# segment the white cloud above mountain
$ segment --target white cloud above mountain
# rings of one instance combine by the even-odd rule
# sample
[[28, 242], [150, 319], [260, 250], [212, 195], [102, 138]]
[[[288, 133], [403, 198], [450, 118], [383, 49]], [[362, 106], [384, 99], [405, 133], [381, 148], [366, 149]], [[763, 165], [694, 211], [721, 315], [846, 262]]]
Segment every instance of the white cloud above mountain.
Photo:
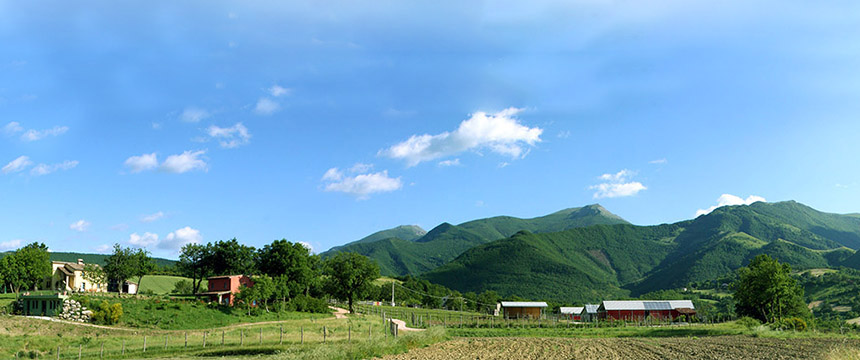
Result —
[[324, 190], [330, 192], [340, 192], [349, 194], [355, 196], [360, 200], [365, 200], [369, 198], [371, 194], [396, 191], [402, 188], [403, 184], [400, 177], [394, 178], [390, 177], [387, 170], [371, 173], [372, 165], [362, 164], [358, 163], [348, 170], [350, 175], [345, 174], [345, 172], [337, 168], [332, 168], [326, 171], [322, 178], [324, 185]]
[[744, 205], [750, 205], [756, 202], [766, 202], [766, 199], [763, 197], [755, 195], [750, 195], [745, 199], [735, 195], [729, 194], [722, 194], [717, 200], [717, 204], [705, 209], [700, 209], [696, 211], [696, 217], [703, 215], [708, 214], [718, 208], [723, 206]]
[[624, 169], [614, 174], [608, 173], [597, 177], [604, 182], [589, 187], [590, 190], [596, 190], [592, 197], [596, 199], [603, 198], [613, 198], [633, 196], [648, 188], [640, 182], [631, 180], [635, 173], [626, 169]]
[[379, 151], [379, 155], [406, 161], [407, 165], [411, 167], [423, 162], [455, 155], [469, 150], [476, 151], [486, 149], [492, 152], [514, 158], [520, 158], [526, 155], [530, 147], [541, 141], [540, 137], [544, 129], [536, 127], [530, 127], [520, 124], [515, 116], [523, 110], [513, 107], [495, 113], [477, 112], [471, 115], [469, 119], [462, 121], [456, 130], [433, 135], [428, 134], [414, 135], [404, 141]]

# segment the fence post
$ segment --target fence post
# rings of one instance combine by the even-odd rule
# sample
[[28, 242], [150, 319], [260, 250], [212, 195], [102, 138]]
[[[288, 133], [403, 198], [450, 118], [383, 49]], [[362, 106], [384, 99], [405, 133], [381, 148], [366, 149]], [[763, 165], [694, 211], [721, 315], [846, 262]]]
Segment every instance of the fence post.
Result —
[[165, 337], [164, 348], [166, 350], [168, 346], [168, 336], [166, 333]]
[[244, 329], [240, 330], [240, 346], [243, 346], [244, 342], [244, 330], [242, 330]]
[[122, 348], [121, 353], [124, 357], [125, 351], [125, 339], [123, 339], [122, 344]]
[[283, 325], [281, 325], [280, 328], [279, 341], [279, 345], [281, 345], [283, 340]]
[[221, 345], [222, 347], [225, 343], [225, 331], [223, 330], [222, 329]]
[[263, 333], [263, 329], [261, 326], [259, 333], [259, 344], [262, 345], [262, 337]]
[[349, 325], [348, 328], [348, 343], [351, 343], [351, 325]]
[[188, 334], [187, 330], [184, 334], [185, 339], [184, 340], [184, 347], [187, 348], [188, 346]]
[[202, 347], [205, 348], [206, 344], [206, 339], [208, 332], [209, 331], [204, 331], [203, 334], [203, 343]]
[[372, 322], [368, 328], [369, 330], [369, 340], [372, 339]]
[[301, 336], [300, 340], [300, 344], [303, 344], [303, 326], [300, 327]]
[[59, 360], [60, 358], [60, 346], [58, 346], [57, 349], [57, 359]]
[[326, 327], [325, 325], [323, 328], [323, 341], [325, 345], [326, 342], [326, 338], [327, 334]]
[[79, 344], [79, 349], [78, 360], [82, 359], [81, 358], [82, 352], [82, 344]]
[[101, 343], [100, 358], [103, 358], [104, 348], [104, 342]]
[[144, 352], [146, 352], [147, 338], [147, 336], [144, 336], [143, 351]]

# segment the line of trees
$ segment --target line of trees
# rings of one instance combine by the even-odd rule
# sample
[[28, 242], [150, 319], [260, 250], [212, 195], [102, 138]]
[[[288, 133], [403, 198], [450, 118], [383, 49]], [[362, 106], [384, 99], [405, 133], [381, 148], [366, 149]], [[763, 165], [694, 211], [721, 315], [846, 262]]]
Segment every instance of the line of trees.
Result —
[[44, 283], [45, 279], [51, 275], [51, 268], [50, 257], [47, 246], [42, 243], [34, 242], [16, 250], [0, 259], [0, 280], [6, 288], [17, 294], [23, 290], [33, 289], [34, 290], [38, 289], [39, 285]]
[[247, 304], [257, 303], [268, 312], [271, 302], [276, 302], [281, 305], [293, 304], [294, 310], [317, 311], [323, 302], [316, 300], [326, 295], [349, 302], [351, 312], [354, 300], [366, 297], [372, 288], [372, 281], [379, 277], [379, 269], [375, 262], [364, 256], [353, 253], [340, 253], [324, 261], [317, 255], [312, 254], [308, 248], [299, 243], [293, 243], [285, 239], [277, 240], [259, 249], [241, 244], [236, 238], [204, 244], [188, 244], [182, 248], [177, 269], [182, 275], [192, 279], [192, 289], [196, 292], [201, 291], [203, 279], [213, 276], [255, 274], [253, 287], [243, 288], [238, 298]]

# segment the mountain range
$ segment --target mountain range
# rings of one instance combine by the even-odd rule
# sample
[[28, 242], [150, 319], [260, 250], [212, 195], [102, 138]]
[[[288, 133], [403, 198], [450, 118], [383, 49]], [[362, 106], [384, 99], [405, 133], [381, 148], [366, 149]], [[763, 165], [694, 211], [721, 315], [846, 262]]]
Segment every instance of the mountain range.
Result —
[[860, 217], [853, 214], [845, 215], [825, 213], [793, 201], [722, 207], [691, 220], [651, 226], [634, 226], [597, 204], [562, 211], [532, 219], [497, 217], [472, 221], [457, 225], [443, 223], [424, 235], [407, 240], [395, 237], [367, 241], [363, 239], [323, 253], [324, 257], [338, 251], [355, 251], [373, 258], [387, 275], [414, 275], [463, 292], [493, 290], [504, 296], [516, 295], [527, 298], [579, 303], [603, 299], [629, 297], [656, 290], [682, 287], [694, 282], [714, 279], [730, 274], [758, 254], [768, 254], [798, 269], [836, 267], [841, 266], [860, 267], [860, 254], [854, 253], [860, 246]]

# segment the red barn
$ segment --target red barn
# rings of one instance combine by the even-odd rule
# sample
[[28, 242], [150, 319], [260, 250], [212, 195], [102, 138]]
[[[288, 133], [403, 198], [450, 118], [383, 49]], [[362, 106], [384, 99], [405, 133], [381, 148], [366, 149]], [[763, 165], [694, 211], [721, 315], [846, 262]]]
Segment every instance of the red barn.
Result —
[[207, 292], [196, 294], [199, 296], [208, 296], [210, 301], [217, 302], [224, 305], [228, 305], [232, 306], [234, 303], [235, 294], [239, 292], [240, 286], [253, 287], [254, 283], [252, 279], [245, 275], [231, 275], [227, 276], [208, 277], [208, 290]]
[[690, 300], [675, 300], [637, 301], [603, 301], [598, 310], [598, 317], [603, 320], [627, 320], [634, 321], [649, 318], [665, 320], [672, 320], [682, 315], [693, 315], [696, 313], [693, 305]]
[[562, 318], [565, 318], [569, 320], [578, 321], [582, 321], [582, 314], [584, 310], [584, 307], [560, 307], [559, 312]]

